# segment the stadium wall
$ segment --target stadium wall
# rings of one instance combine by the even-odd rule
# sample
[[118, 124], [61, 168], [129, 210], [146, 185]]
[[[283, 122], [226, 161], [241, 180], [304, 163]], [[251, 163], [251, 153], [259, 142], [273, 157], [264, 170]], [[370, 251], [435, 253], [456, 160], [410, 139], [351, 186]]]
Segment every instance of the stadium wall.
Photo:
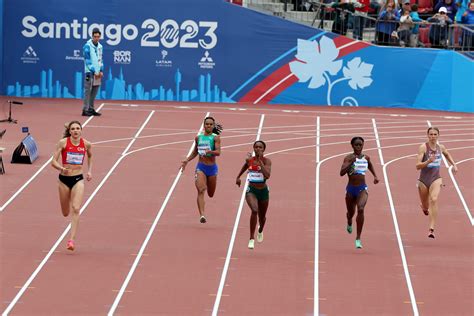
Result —
[[444, 50], [379, 47], [375, 46], [243, 8], [221, 0], [112, 0], [101, 2], [90, 0], [0, 0], [1, 65], [0, 94], [21, 97], [82, 98], [83, 67], [82, 47], [89, 37], [92, 28], [99, 27], [102, 31], [104, 51], [105, 76], [97, 99], [182, 101], [270, 104], [286, 103], [331, 106], [352, 106], [397, 107], [469, 112], [474, 112], [474, 64], [472, 60], [456, 52]]

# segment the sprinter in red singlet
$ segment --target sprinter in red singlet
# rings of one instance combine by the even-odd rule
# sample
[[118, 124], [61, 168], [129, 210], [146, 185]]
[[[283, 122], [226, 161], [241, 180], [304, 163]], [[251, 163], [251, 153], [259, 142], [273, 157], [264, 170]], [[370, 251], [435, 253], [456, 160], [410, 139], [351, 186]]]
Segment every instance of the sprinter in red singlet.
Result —
[[254, 249], [255, 245], [254, 238], [258, 219], [257, 242], [263, 242], [263, 232], [266, 220], [266, 215], [269, 204], [269, 190], [266, 181], [270, 178], [271, 170], [271, 159], [264, 157], [264, 152], [266, 148], [266, 144], [263, 141], [259, 140], [253, 144], [254, 156], [249, 154], [236, 179], [236, 183], [239, 187], [241, 184], [241, 175], [246, 171], [248, 171], [248, 185], [246, 193], [246, 200], [251, 210], [250, 225], [250, 237], [248, 245], [248, 249]]
[[418, 180], [418, 189], [421, 202], [421, 208], [424, 214], [429, 216], [429, 222], [430, 220], [428, 238], [435, 238], [434, 231], [436, 221], [438, 212], [438, 198], [442, 184], [442, 179], [440, 175], [440, 169], [442, 157], [441, 154], [444, 155], [451, 165], [454, 173], [457, 173], [457, 167], [452, 157], [445, 147], [444, 145], [438, 144], [439, 133], [439, 129], [435, 127], [431, 127], [427, 130], [428, 142], [420, 145], [417, 158], [416, 169], [420, 170], [420, 176]]
[[51, 163], [52, 167], [60, 171], [59, 178], [59, 196], [63, 216], [67, 217], [72, 210], [72, 214], [70, 237], [67, 243], [67, 249], [73, 251], [75, 247], [74, 242], [77, 231], [79, 221], [80, 209], [82, 202], [84, 192], [83, 167], [84, 157], [87, 156], [88, 164], [88, 170], [86, 174], [86, 178], [89, 182], [92, 178], [91, 169], [92, 171], [92, 160], [91, 143], [82, 138], [82, 127], [79, 121], [73, 121], [65, 125], [64, 137], [58, 143]]

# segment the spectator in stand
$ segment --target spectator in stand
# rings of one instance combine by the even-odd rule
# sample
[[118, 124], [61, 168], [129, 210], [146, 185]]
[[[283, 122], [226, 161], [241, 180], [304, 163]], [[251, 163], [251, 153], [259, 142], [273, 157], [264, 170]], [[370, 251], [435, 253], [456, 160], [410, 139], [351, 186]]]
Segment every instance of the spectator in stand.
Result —
[[335, 3], [331, 6], [336, 9], [335, 14], [335, 19], [332, 28], [332, 32], [337, 34], [346, 35], [349, 23], [349, 14], [355, 12], [354, 4], [349, 2], [351, 0], [341, 0]]
[[384, 5], [385, 1], [383, 0], [370, 0], [370, 8], [373, 10], [369, 11], [373, 14], [376, 13], [374, 14], [378, 15], [381, 9]]
[[472, 31], [464, 30], [463, 28], [462, 37], [462, 41], [463, 49], [472, 50], [474, 50], [474, 2], [471, 2], [468, 10], [464, 12], [462, 16], [461, 21], [464, 25]]
[[418, 47], [419, 26], [421, 25], [417, 24], [421, 22], [423, 23], [427, 23], [419, 17], [418, 10], [418, 5], [414, 3], [411, 7], [410, 18], [411, 16], [412, 21], [416, 23], [413, 27], [411, 31], [410, 38], [410, 47]]
[[356, 12], [354, 16], [353, 38], [358, 40], [362, 40], [363, 38], [363, 32], [368, 14], [369, 9], [370, 5], [370, 0], [359, 0], [356, 2], [354, 2], [355, 10]]
[[445, 7], [441, 7], [438, 12], [432, 17], [428, 19], [428, 22], [434, 23], [430, 26], [429, 38], [433, 48], [443, 48], [447, 46], [448, 34], [448, 26], [454, 22], [447, 16], [447, 10]]
[[456, 2], [457, 8], [458, 6], [457, 12], [455, 16], [455, 21], [459, 23], [462, 22], [462, 17], [467, 10], [468, 10], [469, 4], [472, 1], [470, 0], [457, 0]]
[[400, 17], [395, 7], [395, 3], [393, 1], [389, 1], [384, 8], [380, 12], [376, 26], [376, 43], [379, 45], [394, 45], [394, 41], [392, 38], [392, 33], [396, 34], [397, 23]]
[[445, 7], [447, 11], [447, 14], [450, 19], [454, 21], [458, 8], [457, 10], [457, 5], [452, 1], [454, 0], [440, 0], [434, 9], [434, 12], [438, 12], [441, 7]]
[[[410, 7], [405, 5], [405, 2], [404, 4], [403, 13], [401, 17], [400, 18], [400, 25], [398, 29], [398, 33], [399, 41], [400, 46], [403, 47], [409, 46], [409, 44], [411, 33], [411, 29], [413, 28], [414, 24], [412, 19], [410, 15]], [[405, 1], [408, 2], [409, 5], [409, 1]]]

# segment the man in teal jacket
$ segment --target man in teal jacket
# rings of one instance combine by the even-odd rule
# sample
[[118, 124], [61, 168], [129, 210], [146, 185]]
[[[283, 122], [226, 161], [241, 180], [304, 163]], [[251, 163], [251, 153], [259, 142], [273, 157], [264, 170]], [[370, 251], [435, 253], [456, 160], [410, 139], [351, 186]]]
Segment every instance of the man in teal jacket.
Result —
[[82, 116], [99, 116], [102, 114], [95, 111], [94, 106], [94, 101], [100, 86], [103, 75], [103, 47], [99, 42], [101, 35], [99, 28], [94, 28], [92, 32], [92, 38], [86, 42], [83, 48], [83, 52], [85, 67], [84, 90], [84, 99]]

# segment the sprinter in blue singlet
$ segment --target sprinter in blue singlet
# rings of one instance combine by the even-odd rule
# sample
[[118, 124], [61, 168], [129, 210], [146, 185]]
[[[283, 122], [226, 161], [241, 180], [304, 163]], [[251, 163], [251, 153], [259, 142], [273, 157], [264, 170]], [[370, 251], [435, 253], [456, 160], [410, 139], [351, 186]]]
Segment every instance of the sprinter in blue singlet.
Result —
[[187, 163], [199, 155], [199, 160], [195, 170], [195, 184], [198, 192], [197, 201], [198, 209], [201, 223], [206, 223], [204, 194], [207, 191], [209, 197], [213, 198], [216, 188], [216, 184], [218, 171], [218, 167], [216, 163], [216, 156], [219, 156], [221, 152], [221, 140], [219, 135], [222, 130], [222, 126], [215, 122], [215, 119], [211, 117], [206, 117], [204, 120], [204, 132], [195, 138], [195, 144], [193, 152], [186, 159], [182, 161], [182, 171], [184, 172]]
[[353, 153], [346, 156], [341, 167], [340, 174], [341, 176], [348, 175], [348, 183], [346, 189], [346, 198], [345, 196], [347, 211], [347, 225], [346, 229], [349, 234], [352, 233], [352, 219], [355, 213], [356, 205], [357, 207], [357, 215], [356, 219], [357, 225], [357, 234], [355, 242], [356, 248], [362, 248], [361, 235], [364, 222], [364, 210], [368, 197], [368, 188], [365, 181], [365, 174], [368, 169], [373, 174], [374, 178], [374, 185], [379, 182], [369, 156], [362, 154], [364, 139], [361, 137], [354, 137], [351, 141], [351, 145], [354, 151]]

